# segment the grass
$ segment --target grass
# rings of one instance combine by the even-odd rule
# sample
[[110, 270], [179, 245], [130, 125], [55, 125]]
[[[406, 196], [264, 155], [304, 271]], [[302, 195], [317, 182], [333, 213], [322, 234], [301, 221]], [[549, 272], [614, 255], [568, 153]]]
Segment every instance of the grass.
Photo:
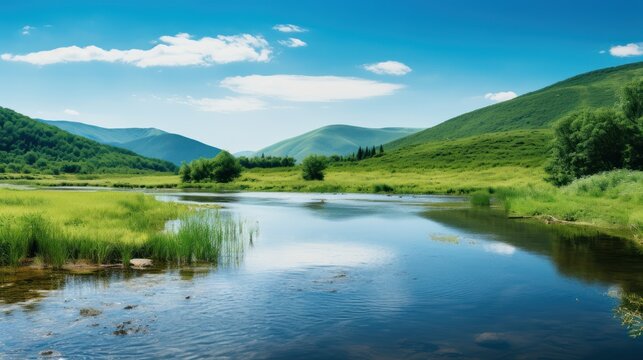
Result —
[[[225, 242], [230, 239], [238, 242], [243, 233], [241, 225], [227, 218], [218, 217], [211, 223], [212, 219], [179, 204], [156, 201], [153, 197], [142, 194], [119, 192], [28, 191], [0, 190], [0, 265], [17, 266], [34, 257], [37, 262], [59, 269], [68, 262], [84, 260], [97, 264], [122, 263], [127, 265], [132, 257], [150, 257], [159, 261], [171, 260], [181, 262], [203, 261], [215, 262], [222, 250], [227, 250]], [[166, 221], [181, 218], [182, 225], [176, 233], [163, 233]], [[200, 243], [195, 239], [202, 234], [205, 238]]]
[[548, 218], [570, 222], [580, 223], [597, 227], [643, 241], [643, 171], [618, 170], [599, 174], [577, 180], [565, 187], [556, 188], [547, 184], [517, 188], [507, 188], [499, 190], [499, 195], [509, 215]]
[[496, 104], [461, 115], [428, 129], [390, 143], [387, 148], [400, 148], [415, 144], [429, 143], [442, 140], [468, 137], [479, 134], [502, 132], [520, 129], [533, 129], [546, 128], [570, 112], [586, 108], [611, 107], [616, 103], [623, 84], [643, 75], [643, 61], [631, 64], [598, 70], [576, 76], [531, 93], [526, 94], [512, 100]]

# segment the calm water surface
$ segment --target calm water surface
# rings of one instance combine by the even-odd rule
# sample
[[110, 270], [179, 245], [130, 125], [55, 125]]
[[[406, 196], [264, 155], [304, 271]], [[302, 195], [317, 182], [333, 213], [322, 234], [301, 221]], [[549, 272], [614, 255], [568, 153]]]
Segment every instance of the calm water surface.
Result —
[[[643, 338], [631, 338], [616, 312], [623, 296], [643, 297], [643, 254], [625, 241], [597, 236], [581, 237], [569, 230], [511, 220], [491, 211], [466, 209], [467, 203], [447, 205], [461, 199], [441, 197], [396, 197], [361, 195], [245, 194], [200, 194], [158, 194], [161, 200], [218, 204], [260, 231], [238, 265], [143, 271], [105, 271], [93, 274], [52, 273], [5, 275], [0, 280], [0, 359], [36, 358], [47, 349], [53, 357], [76, 358], [283, 358], [287, 359], [368, 358], [587, 358], [642, 359]], [[98, 316], [80, 316], [82, 307], [101, 310]]]

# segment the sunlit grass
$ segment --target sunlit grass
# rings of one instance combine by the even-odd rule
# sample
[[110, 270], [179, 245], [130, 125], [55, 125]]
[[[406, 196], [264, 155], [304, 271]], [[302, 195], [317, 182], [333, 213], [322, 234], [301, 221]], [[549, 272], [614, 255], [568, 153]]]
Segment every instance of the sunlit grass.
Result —
[[600, 174], [577, 180], [565, 187], [559, 189], [547, 184], [542, 184], [537, 186], [515, 187], [500, 189], [499, 195], [502, 199], [509, 214], [518, 216], [553, 217], [559, 220], [588, 224], [603, 228], [623, 231], [628, 236], [638, 239], [643, 241], [643, 172], [635, 171], [619, 170]]
[[[233, 254], [241, 245], [241, 238], [251, 237], [253, 233], [245, 233], [243, 224], [213, 210], [201, 211], [191, 210], [180, 204], [156, 201], [153, 197], [141, 194], [120, 192], [17, 191], [0, 189], [0, 265], [18, 266], [28, 258], [35, 258], [44, 264], [59, 268], [69, 261], [86, 260], [97, 264], [118, 263], [128, 264], [132, 257], [150, 257], [162, 261], [166, 260], [182, 263], [190, 263], [194, 261], [218, 262], [221, 254]], [[178, 232], [164, 232], [166, 221], [181, 218]]]

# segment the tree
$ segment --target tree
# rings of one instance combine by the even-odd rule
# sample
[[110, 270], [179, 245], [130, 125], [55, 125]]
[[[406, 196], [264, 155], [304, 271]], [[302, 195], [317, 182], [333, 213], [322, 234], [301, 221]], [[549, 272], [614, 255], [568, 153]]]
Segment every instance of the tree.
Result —
[[356, 156], [357, 160], [362, 160], [364, 157], [364, 152], [361, 146], [360, 146], [357, 151], [357, 152]]
[[221, 183], [226, 183], [231, 181], [240, 176], [242, 168], [237, 159], [227, 151], [221, 151], [212, 161], [212, 177], [214, 181]]
[[631, 127], [621, 113], [611, 109], [599, 109], [597, 110], [585, 110], [574, 113], [561, 120], [555, 127], [555, 138], [553, 146], [553, 156], [546, 170], [550, 175], [548, 180], [557, 185], [564, 185], [579, 177], [625, 167], [626, 163], [626, 150], [632, 139]]
[[624, 87], [621, 95], [620, 104], [621, 109], [626, 118], [635, 123], [643, 118], [643, 79], [639, 79], [628, 84]]
[[323, 156], [314, 155], [310, 155], [304, 159], [302, 163], [302, 175], [305, 180], [324, 180], [324, 171], [327, 166], [327, 159]]
[[384, 152], [384, 150], [383, 145], [380, 145], [379, 150], [379, 154], [383, 154]]
[[626, 149], [625, 160], [628, 167], [634, 169], [639, 169], [643, 168], [643, 78], [630, 83], [624, 87], [621, 95], [620, 104], [620, 108], [628, 122], [632, 136], [631, 140]]

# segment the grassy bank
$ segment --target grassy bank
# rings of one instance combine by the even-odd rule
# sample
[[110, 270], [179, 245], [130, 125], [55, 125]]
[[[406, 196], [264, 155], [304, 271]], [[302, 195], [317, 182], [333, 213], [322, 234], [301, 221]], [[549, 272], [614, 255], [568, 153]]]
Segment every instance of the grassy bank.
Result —
[[643, 172], [635, 171], [619, 170], [600, 174], [577, 180], [567, 186], [560, 188], [556, 188], [547, 184], [535, 186], [504, 188], [498, 190], [498, 197], [502, 202], [510, 216], [519, 216], [534, 217], [553, 222], [567, 222], [587, 225], [603, 229], [608, 232], [632, 238], [643, 242]]
[[[0, 265], [15, 266], [28, 263], [59, 268], [69, 262], [82, 261], [98, 264], [128, 263], [132, 257], [145, 257], [159, 260], [186, 263], [197, 261], [216, 262], [224, 249], [223, 244], [230, 239], [239, 240], [239, 225], [232, 219], [188, 208], [182, 205], [157, 201], [153, 197], [141, 194], [116, 192], [26, 191], [0, 190]], [[183, 225], [175, 232], [163, 232], [167, 220], [180, 219]]]

